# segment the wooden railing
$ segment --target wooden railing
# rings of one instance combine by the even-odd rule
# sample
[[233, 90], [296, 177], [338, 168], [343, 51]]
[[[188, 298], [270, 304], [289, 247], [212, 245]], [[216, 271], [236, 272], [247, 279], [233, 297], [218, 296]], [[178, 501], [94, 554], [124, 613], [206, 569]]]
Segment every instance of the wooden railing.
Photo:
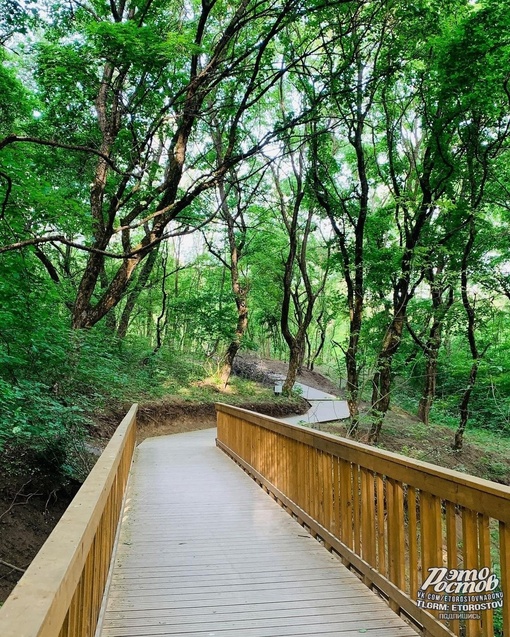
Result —
[[93, 637], [95, 632], [108, 575], [114, 542], [135, 444], [137, 406], [133, 405], [61, 519], [3, 606], [0, 610], [0, 637]]
[[323, 540], [326, 547], [340, 555], [344, 563], [357, 572], [367, 585], [378, 590], [395, 611], [407, 616], [425, 634], [442, 637], [454, 634], [469, 637], [510, 636], [510, 490], [505, 486], [302, 427], [292, 425], [248, 411], [221, 404], [217, 406], [218, 425], [217, 444], [248, 472], [303, 524]]

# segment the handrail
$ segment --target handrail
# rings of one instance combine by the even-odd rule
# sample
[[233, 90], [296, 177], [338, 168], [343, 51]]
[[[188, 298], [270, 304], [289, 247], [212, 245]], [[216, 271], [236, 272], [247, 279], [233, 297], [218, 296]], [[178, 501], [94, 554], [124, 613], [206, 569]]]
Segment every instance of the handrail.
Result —
[[297, 426], [232, 406], [217, 404], [218, 433], [217, 444], [237, 462], [332, 550], [338, 553], [345, 564], [357, 572], [368, 586], [376, 589], [388, 600], [391, 607], [409, 618], [426, 634], [438, 637], [457, 635], [476, 637], [510, 636], [510, 488], [498, 484], [349, 440]]
[[0, 610], [0, 636], [5, 637], [92, 637], [95, 632], [109, 570], [112, 551], [135, 444], [137, 405], [133, 405], [118, 427], [115, 433], [72, 502], [19, 582]]

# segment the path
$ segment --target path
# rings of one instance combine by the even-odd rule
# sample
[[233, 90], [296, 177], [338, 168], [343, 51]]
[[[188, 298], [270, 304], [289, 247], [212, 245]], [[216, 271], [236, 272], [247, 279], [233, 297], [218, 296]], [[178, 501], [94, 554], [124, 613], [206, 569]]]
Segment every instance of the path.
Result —
[[283, 417], [282, 420], [291, 424], [299, 424], [303, 423], [308, 424], [327, 422], [344, 419], [349, 417], [349, 409], [346, 400], [339, 400], [336, 396], [310, 387], [301, 383], [295, 383], [295, 387], [302, 391], [302, 396], [310, 403], [310, 407], [309, 411], [302, 415]]
[[315, 636], [359, 637], [360, 632], [380, 637], [416, 637], [416, 633], [311, 536], [236, 465], [215, 446], [216, 429], [146, 439], [138, 448], [127, 499], [101, 635], [105, 637], [141, 637], [159, 635], [178, 637], [288, 637], [300, 635]]

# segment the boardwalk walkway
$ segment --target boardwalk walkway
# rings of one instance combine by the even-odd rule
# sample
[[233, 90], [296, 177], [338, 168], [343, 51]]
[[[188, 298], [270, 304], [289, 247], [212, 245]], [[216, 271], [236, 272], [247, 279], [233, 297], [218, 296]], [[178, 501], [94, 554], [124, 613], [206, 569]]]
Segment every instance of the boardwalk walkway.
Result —
[[416, 633], [400, 619], [333, 556], [317, 542], [238, 467], [215, 446], [215, 429], [144, 440], [138, 449], [129, 491], [102, 628], [101, 637], [137, 637], [159, 635], [178, 637], [289, 637], [298, 635], [352, 637], [365, 633], [379, 637], [416, 637]]

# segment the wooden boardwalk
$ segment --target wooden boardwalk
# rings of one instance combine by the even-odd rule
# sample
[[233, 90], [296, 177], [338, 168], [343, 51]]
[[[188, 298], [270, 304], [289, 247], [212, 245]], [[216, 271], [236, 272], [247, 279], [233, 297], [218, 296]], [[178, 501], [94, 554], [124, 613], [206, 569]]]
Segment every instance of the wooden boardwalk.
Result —
[[147, 439], [139, 446], [128, 493], [110, 587], [102, 621], [101, 637], [138, 637], [155, 635], [178, 637], [290, 637], [299, 635], [353, 637], [365, 633], [379, 637], [416, 637], [416, 632], [398, 617], [374, 594], [313, 538], [236, 465], [215, 446], [215, 428], [191, 433]]

